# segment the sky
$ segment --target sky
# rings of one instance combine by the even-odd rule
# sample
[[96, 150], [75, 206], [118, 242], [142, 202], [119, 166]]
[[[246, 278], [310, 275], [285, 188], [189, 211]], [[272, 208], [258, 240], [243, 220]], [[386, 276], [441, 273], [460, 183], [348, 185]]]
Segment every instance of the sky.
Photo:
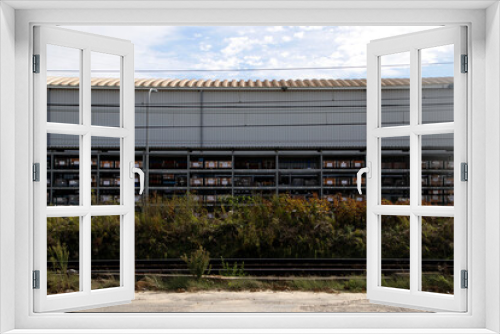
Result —
[[[372, 40], [435, 28], [421, 26], [415, 27], [305, 26], [134, 26], [91, 26], [83, 27], [67, 26], [66, 28], [129, 40], [135, 45], [135, 78], [226, 79], [261, 79], [305, 79], [320, 78], [347, 79], [366, 78], [366, 46]], [[452, 67], [449, 63], [453, 61], [453, 49], [448, 46], [426, 51], [425, 63], [438, 63], [440, 64], [423, 66], [423, 76], [448, 76]], [[78, 55], [59, 47], [49, 48], [48, 65], [49, 71], [49, 75], [74, 76], [76, 72], [63, 72], [68, 69], [76, 69], [78, 64]], [[93, 77], [116, 77], [119, 64], [117, 57], [92, 54], [92, 63]], [[404, 77], [408, 75], [408, 68], [393, 65], [408, 64], [408, 57], [404, 54], [388, 56], [382, 61], [385, 67], [382, 74], [385, 77]]]

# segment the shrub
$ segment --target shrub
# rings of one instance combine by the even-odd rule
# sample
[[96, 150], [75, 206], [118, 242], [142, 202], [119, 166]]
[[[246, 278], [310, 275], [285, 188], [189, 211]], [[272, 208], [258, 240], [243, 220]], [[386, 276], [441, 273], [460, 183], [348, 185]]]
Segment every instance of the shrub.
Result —
[[[331, 203], [317, 198], [307, 199], [298, 199], [285, 195], [275, 196], [269, 199], [257, 197], [229, 197], [220, 207], [215, 209], [215, 218], [210, 218], [209, 213], [203, 205], [189, 196], [166, 198], [152, 196], [137, 208], [135, 220], [135, 251], [137, 259], [154, 259], [179, 258], [195, 249], [202, 247], [214, 257], [235, 258], [366, 258], [366, 203], [350, 199], [343, 201], [339, 197]], [[453, 259], [453, 220], [448, 218], [429, 218], [422, 221], [422, 255], [424, 259], [430, 258]], [[117, 227], [119, 227], [112, 218], [97, 216], [92, 219], [93, 256], [100, 258], [118, 258], [119, 242]], [[73, 224], [69, 219], [56, 221], [52, 219], [47, 222], [49, 248], [56, 246], [57, 242], [66, 243], [70, 256], [78, 256], [78, 219]], [[384, 228], [384, 242], [395, 247], [388, 247], [384, 257], [401, 257], [402, 251], [407, 252], [398, 240], [409, 233], [409, 226], [406, 222], [396, 221]], [[99, 249], [98, 254], [94, 254], [94, 249]]]
[[187, 264], [189, 272], [199, 280], [200, 280], [203, 274], [208, 270], [207, 274], [209, 274], [211, 269], [211, 265], [209, 268], [210, 257], [210, 253], [205, 250], [201, 245], [200, 248], [192, 252], [189, 257], [185, 254], [180, 258]]

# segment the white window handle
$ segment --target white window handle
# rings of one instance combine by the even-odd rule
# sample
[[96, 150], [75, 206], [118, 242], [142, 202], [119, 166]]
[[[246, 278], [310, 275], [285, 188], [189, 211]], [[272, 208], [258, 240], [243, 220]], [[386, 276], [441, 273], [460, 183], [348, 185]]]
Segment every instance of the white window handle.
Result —
[[140, 188], [139, 194], [141, 195], [143, 194], [144, 186], [144, 173], [140, 168], [136, 168], [135, 166], [135, 162], [130, 162], [130, 178], [134, 179], [134, 175], [135, 173], [139, 174]]
[[371, 178], [371, 162], [367, 162], [367, 167], [363, 168], [360, 169], [357, 173], [357, 188], [360, 195], [362, 194], [361, 186], [362, 180], [362, 174], [365, 173], [366, 173], [368, 178]]

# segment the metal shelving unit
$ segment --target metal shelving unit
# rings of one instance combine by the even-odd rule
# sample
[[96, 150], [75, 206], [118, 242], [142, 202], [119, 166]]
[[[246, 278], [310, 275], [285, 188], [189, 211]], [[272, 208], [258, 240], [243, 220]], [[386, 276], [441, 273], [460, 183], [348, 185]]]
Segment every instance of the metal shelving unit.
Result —
[[[306, 152], [302, 150], [295, 156], [293, 150], [260, 152], [253, 154], [246, 151], [247, 156], [236, 150], [228, 151], [175, 151], [136, 151], [136, 161], [143, 161], [143, 166], [154, 166], [159, 168], [144, 169], [148, 182], [145, 186], [145, 195], [167, 195], [191, 193], [202, 196], [233, 195], [251, 195], [258, 191], [268, 194], [280, 194], [287, 193], [293, 196], [316, 196], [330, 199], [334, 195], [339, 193], [344, 197], [352, 197], [362, 200], [362, 196], [357, 195], [355, 180], [358, 169], [351, 166], [340, 168], [325, 168], [325, 161], [347, 161], [359, 163], [364, 160], [364, 152], [330, 152], [314, 151]], [[60, 197], [78, 194], [78, 186], [56, 186], [54, 182], [55, 174], [68, 175], [73, 174], [78, 179], [78, 167], [55, 168], [55, 159], [73, 158], [78, 157], [78, 151], [73, 150], [57, 151], [48, 152], [48, 176], [51, 180], [48, 186], [48, 203], [65, 203]], [[98, 199], [103, 195], [113, 196], [121, 193], [118, 185], [103, 186], [100, 179], [115, 177], [120, 170], [116, 168], [102, 168], [101, 161], [119, 161], [119, 151], [92, 151], [92, 157], [97, 160], [91, 172], [95, 177], [95, 183], [91, 187]], [[444, 178], [454, 174], [452, 169], [438, 169], [428, 168], [422, 170], [422, 176], [429, 178], [433, 177], [443, 181], [443, 185], [423, 185], [422, 190], [431, 197], [441, 196], [440, 202], [446, 204], [450, 201], [449, 192], [453, 190], [453, 182], [445, 186]], [[401, 185], [383, 186], [383, 191], [390, 191], [392, 197], [405, 196], [410, 188], [403, 183], [409, 172], [408, 168], [383, 168], [383, 175], [389, 175], [397, 182], [403, 182]], [[231, 163], [231, 168], [205, 168], [204, 162], [208, 161], [226, 161]], [[204, 181], [210, 178], [214, 180], [225, 178], [229, 180], [228, 185], [205, 185]], [[201, 161], [203, 168], [193, 168], [191, 162]], [[170, 166], [177, 164], [183, 168], [161, 168], [166, 164]], [[191, 182], [196, 177], [203, 183], [195, 186]], [[333, 182], [343, 182], [343, 184], [326, 184], [327, 177]], [[254, 166], [247, 169], [241, 167], [246, 158], [247, 166]], [[400, 160], [402, 154], [395, 154], [393, 158]], [[255, 168], [259, 163], [259, 158], [264, 168]], [[315, 184], [303, 185], [306, 180]], [[273, 168], [269, 168], [269, 163], [274, 164]], [[267, 185], [258, 184], [266, 181]], [[147, 157], [153, 161], [146, 161]], [[443, 161], [443, 167], [447, 161]], [[301, 164], [306, 168], [300, 168]]]

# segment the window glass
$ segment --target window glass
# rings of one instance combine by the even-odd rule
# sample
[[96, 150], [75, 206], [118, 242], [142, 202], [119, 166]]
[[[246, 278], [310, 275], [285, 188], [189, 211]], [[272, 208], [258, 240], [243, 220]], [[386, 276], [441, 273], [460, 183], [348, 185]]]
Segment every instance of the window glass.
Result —
[[80, 72], [81, 50], [72, 48], [47, 44], [47, 52], [47, 121], [50, 122], [74, 124], [80, 124]]
[[382, 260], [381, 271], [381, 286], [388, 287], [403, 289], [410, 289], [410, 217], [406, 216], [381, 216], [381, 256]]
[[437, 47], [420, 50], [421, 68], [421, 124], [433, 123], [453, 122], [454, 118], [454, 45], [446, 45]]
[[121, 245], [121, 216], [93, 216], [91, 219], [91, 247], [92, 251], [91, 258], [91, 284], [92, 290], [102, 289], [121, 286], [120, 279], [121, 257], [120, 253]]
[[454, 134], [441, 134], [439, 135], [425, 135], [421, 137], [422, 151], [422, 205], [429, 205], [454, 206]]
[[421, 217], [422, 245], [422, 264], [421, 291], [449, 294], [454, 294], [454, 223], [454, 218], [450, 217]]
[[409, 151], [410, 147], [410, 141], [409, 137], [395, 137], [391, 138], [381, 138], [381, 204], [386, 205], [408, 205], [410, 201], [410, 155]]
[[80, 291], [80, 217], [58, 217], [54, 218], [47, 218], [47, 295], [62, 294]]
[[381, 56], [380, 61], [381, 71], [380, 69], [381, 81], [381, 124], [383, 127], [390, 126], [395, 126], [410, 125], [410, 119], [410, 53], [408, 52], [394, 54]]
[[47, 136], [47, 206], [63, 206], [80, 205], [80, 136], [75, 135], [49, 134]]
[[111, 126], [116, 127], [120, 126], [120, 120], [121, 108], [120, 104], [121, 98], [121, 94], [113, 93], [116, 91], [120, 92], [121, 88], [120, 79], [121, 65], [121, 57], [119, 56], [95, 52], [91, 52], [91, 82], [92, 86], [91, 93], [91, 124], [101, 126]]

